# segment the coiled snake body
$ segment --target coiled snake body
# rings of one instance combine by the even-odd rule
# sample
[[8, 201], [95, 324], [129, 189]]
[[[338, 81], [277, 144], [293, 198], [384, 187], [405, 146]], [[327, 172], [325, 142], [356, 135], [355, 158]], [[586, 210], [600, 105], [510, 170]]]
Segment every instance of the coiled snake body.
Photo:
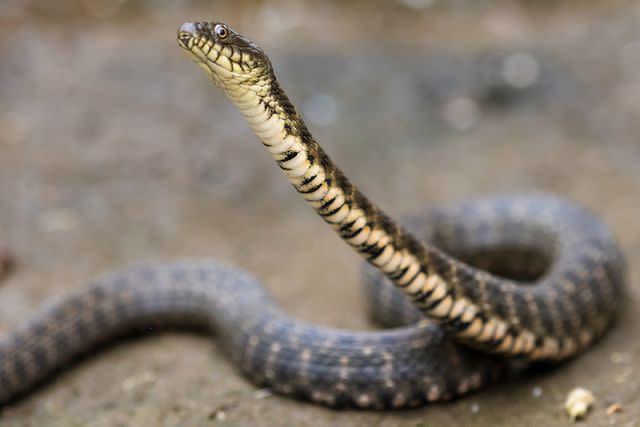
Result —
[[[248, 378], [283, 394], [292, 395], [330, 406], [354, 406], [364, 408], [407, 407], [458, 396], [480, 387], [501, 372], [505, 364], [496, 354], [531, 361], [560, 361], [578, 354], [603, 333], [612, 320], [624, 293], [624, 262], [611, 232], [594, 216], [575, 204], [549, 196], [503, 196], [473, 200], [432, 210], [409, 223], [409, 229], [399, 225], [366, 199], [345, 177], [314, 140], [276, 80], [269, 58], [255, 44], [219, 22], [184, 23], [178, 32], [178, 44], [232, 100], [298, 192], [343, 239], [370, 262], [365, 272], [371, 284], [368, 295], [376, 318], [392, 330], [373, 332], [352, 332], [319, 327], [292, 320], [276, 308], [259, 284], [245, 273], [212, 261], [143, 266], [102, 278], [85, 290], [59, 301], [0, 341], [0, 402], [4, 404], [25, 393], [73, 359], [101, 343], [149, 326], [190, 326], [215, 330], [231, 359]], [[422, 233], [420, 241], [412, 233]]]

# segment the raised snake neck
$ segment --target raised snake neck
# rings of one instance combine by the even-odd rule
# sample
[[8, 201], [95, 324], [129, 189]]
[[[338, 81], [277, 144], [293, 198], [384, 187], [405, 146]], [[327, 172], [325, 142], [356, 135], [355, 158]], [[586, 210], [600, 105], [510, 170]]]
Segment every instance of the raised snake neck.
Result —
[[[346, 242], [406, 293], [416, 307], [427, 317], [435, 321], [458, 340], [489, 352], [535, 360], [561, 360], [574, 355], [592, 343], [611, 321], [622, 293], [622, 279], [617, 272], [605, 270], [611, 259], [603, 259], [603, 254], [612, 257], [615, 265], [619, 257], [616, 248], [601, 248], [600, 241], [558, 242], [554, 250], [570, 246], [572, 266], [560, 275], [544, 274], [533, 287], [523, 287], [514, 282], [472, 267], [449, 256], [435, 247], [420, 241], [373, 204], [353, 186], [312, 137], [305, 124], [278, 83], [269, 60], [257, 46], [222, 23], [184, 23], [178, 34], [178, 42], [226, 94], [242, 114], [298, 192], [335, 231]], [[585, 292], [584, 300], [600, 299], [598, 304], [571, 305], [572, 299]], [[556, 307], [573, 307], [576, 313], [559, 312]], [[580, 320], [573, 322], [565, 321], [570, 314]], [[222, 27], [226, 37], [216, 34]], [[550, 317], [549, 321], [541, 321], [541, 316]], [[575, 285], [585, 282], [581, 290]]]

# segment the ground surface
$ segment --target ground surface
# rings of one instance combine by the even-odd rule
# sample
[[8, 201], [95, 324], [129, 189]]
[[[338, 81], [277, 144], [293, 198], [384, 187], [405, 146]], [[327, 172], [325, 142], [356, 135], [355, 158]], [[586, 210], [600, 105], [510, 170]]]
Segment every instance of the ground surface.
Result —
[[[0, 14], [0, 237], [19, 259], [16, 272], [0, 287], [0, 330], [7, 331], [49, 299], [81, 286], [94, 275], [144, 260], [210, 256], [238, 265], [260, 277], [286, 310], [299, 318], [330, 326], [368, 328], [357, 283], [359, 261], [295, 195], [234, 109], [175, 46], [175, 29], [186, 19], [216, 16], [242, 30], [270, 51], [282, 82], [318, 137], [355, 183], [395, 217], [426, 205], [497, 191], [543, 190], [562, 194], [595, 209], [614, 229], [630, 262], [630, 301], [615, 329], [589, 353], [557, 369], [495, 386], [454, 402], [412, 411], [384, 413], [337, 412], [259, 392], [235, 372], [209, 337], [169, 333], [115, 346], [71, 369], [46, 386], [2, 412], [0, 426], [224, 425], [547, 426], [570, 424], [561, 407], [566, 394], [577, 385], [593, 390], [598, 403], [584, 425], [640, 425], [640, 332], [636, 325], [640, 304], [640, 158], [640, 8], [632, 2], [612, 1], [522, 2], [433, 2], [431, 7], [411, 9], [424, 2], [397, 2], [272, 6], [248, 2], [236, 7], [172, 2], [142, 2], [84, 2], [2, 2]], [[624, 411], [608, 417], [606, 407], [619, 401]], [[288, 259], [286, 271], [275, 267], [280, 259]]]

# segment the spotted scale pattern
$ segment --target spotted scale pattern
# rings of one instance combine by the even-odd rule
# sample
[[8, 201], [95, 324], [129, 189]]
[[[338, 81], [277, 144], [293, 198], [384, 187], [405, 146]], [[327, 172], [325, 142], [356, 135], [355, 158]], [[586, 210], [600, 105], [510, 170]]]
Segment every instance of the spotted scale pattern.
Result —
[[377, 409], [419, 406], [429, 401], [444, 400], [476, 389], [497, 377], [504, 368], [498, 360], [478, 354], [453, 342], [438, 328], [423, 321], [409, 325], [394, 324], [395, 329], [377, 332], [358, 332], [319, 327], [294, 320], [282, 313], [255, 279], [240, 270], [209, 260], [195, 260], [183, 263], [140, 266], [106, 276], [85, 289], [52, 304], [0, 341], [0, 405], [5, 405], [20, 397], [76, 359], [115, 339], [133, 334], [145, 334], [169, 328], [186, 328], [216, 333], [223, 350], [243, 374], [258, 386], [271, 388], [278, 393], [301, 398], [332, 407], [355, 407]]

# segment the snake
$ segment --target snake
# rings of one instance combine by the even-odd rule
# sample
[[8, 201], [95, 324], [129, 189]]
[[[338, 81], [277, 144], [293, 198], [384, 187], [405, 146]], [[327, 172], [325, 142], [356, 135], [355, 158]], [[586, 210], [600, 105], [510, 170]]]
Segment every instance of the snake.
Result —
[[[341, 238], [367, 261], [363, 270], [371, 314], [384, 330], [356, 331], [324, 327], [291, 318], [278, 307], [257, 280], [248, 273], [216, 260], [203, 259], [138, 265], [101, 276], [82, 289], [51, 302], [0, 339], [0, 405], [8, 405], [26, 395], [74, 361], [119, 338], [166, 328], [192, 329], [215, 335], [221, 348], [240, 373], [256, 385], [271, 388], [274, 392], [334, 408], [349, 407], [365, 409], [407, 408], [463, 396], [498, 379], [517, 364], [558, 363], [578, 356], [602, 336], [617, 316], [625, 298], [626, 263], [613, 232], [593, 213], [575, 202], [546, 193], [497, 195], [473, 198], [430, 208], [400, 224], [362, 194], [333, 162], [312, 136], [277, 80], [269, 57], [253, 42], [222, 22], [186, 22], [177, 31], [177, 44], [231, 100], [297, 192]], [[287, 269], [286, 258], [278, 266]]]

